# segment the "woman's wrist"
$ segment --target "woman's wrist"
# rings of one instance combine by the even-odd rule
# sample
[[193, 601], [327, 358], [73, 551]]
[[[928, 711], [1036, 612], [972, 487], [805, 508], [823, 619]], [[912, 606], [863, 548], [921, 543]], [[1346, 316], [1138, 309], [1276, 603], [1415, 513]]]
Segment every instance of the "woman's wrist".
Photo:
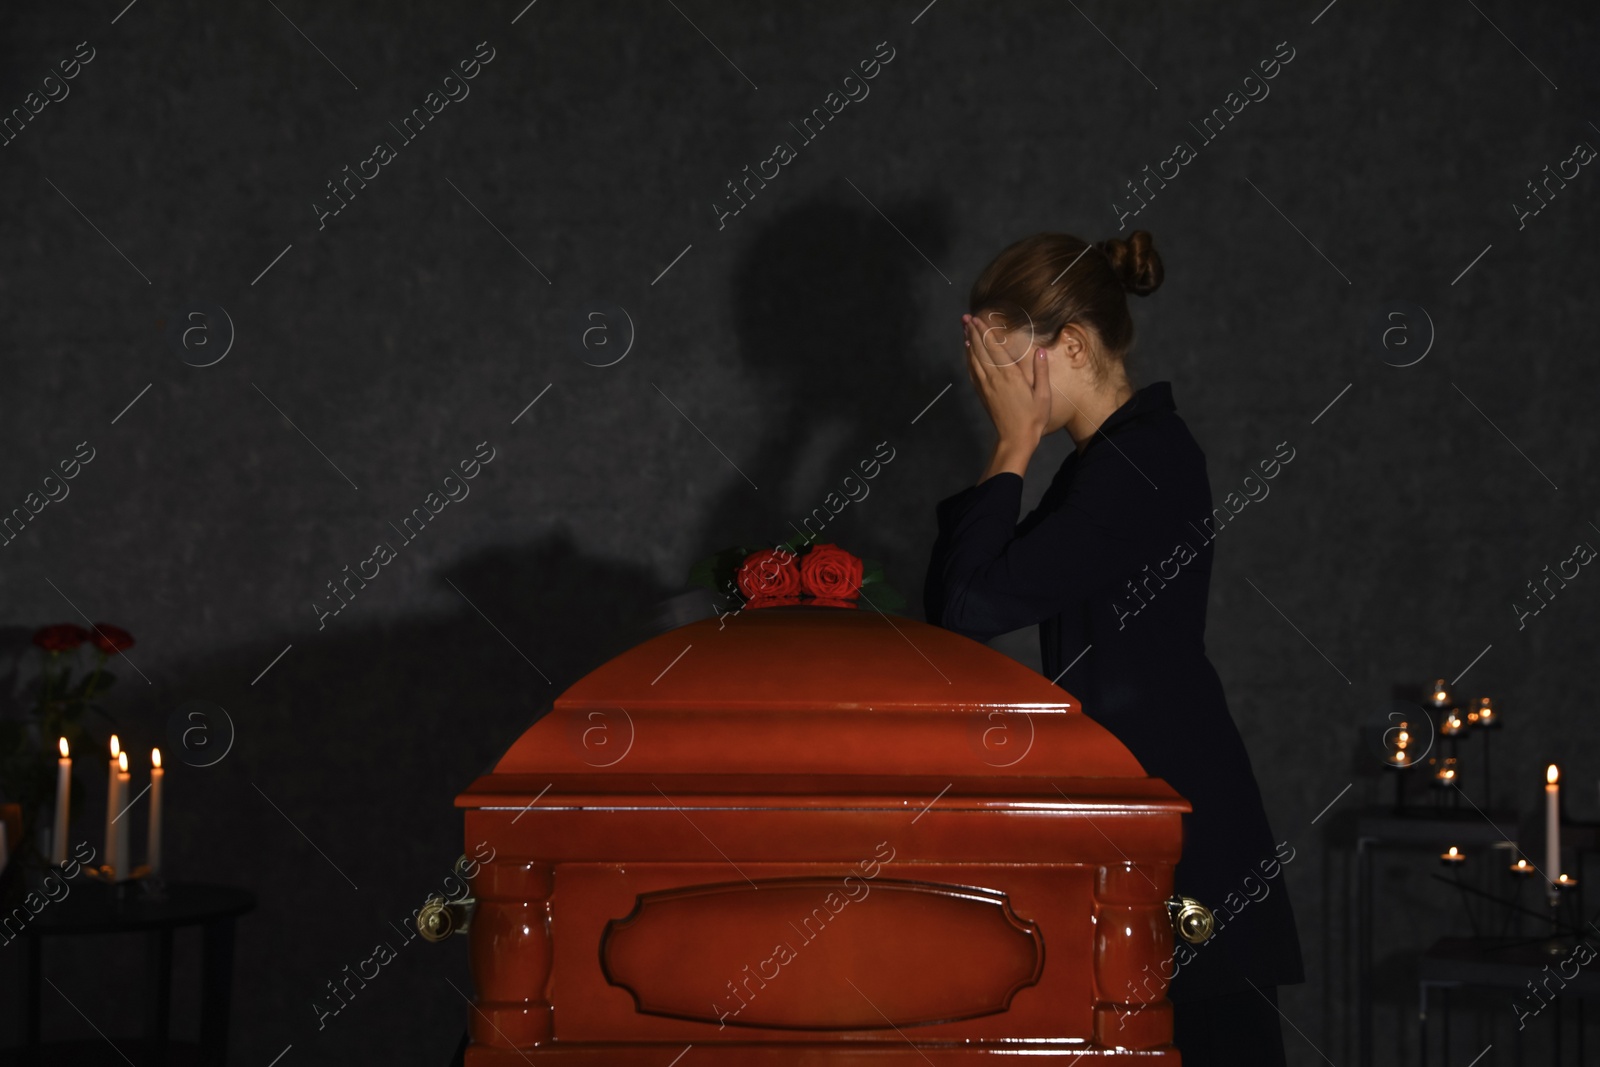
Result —
[[1024, 478], [1031, 458], [1038, 446], [1038, 441], [999, 440], [996, 444], [989, 464], [980, 480], [980, 484], [999, 473], [1010, 472]]

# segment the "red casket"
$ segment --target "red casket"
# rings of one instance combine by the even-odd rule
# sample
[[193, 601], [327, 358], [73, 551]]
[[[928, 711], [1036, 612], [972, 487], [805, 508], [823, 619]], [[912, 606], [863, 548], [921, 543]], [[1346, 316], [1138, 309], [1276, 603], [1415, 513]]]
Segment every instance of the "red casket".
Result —
[[692, 623], [648, 640], [574, 683], [456, 803], [465, 810], [466, 853], [477, 856], [469, 937], [475, 994], [466, 1067], [523, 1067], [527, 1064], [675, 1064], [743, 1065], [963, 1064], [1008, 1054], [1178, 1064], [1162, 976], [1170, 974], [1174, 935], [1168, 905], [1188, 804], [1163, 781], [1147, 777], [1133, 756], [1059, 687], [984, 644], [910, 619], [835, 607], [785, 606]]

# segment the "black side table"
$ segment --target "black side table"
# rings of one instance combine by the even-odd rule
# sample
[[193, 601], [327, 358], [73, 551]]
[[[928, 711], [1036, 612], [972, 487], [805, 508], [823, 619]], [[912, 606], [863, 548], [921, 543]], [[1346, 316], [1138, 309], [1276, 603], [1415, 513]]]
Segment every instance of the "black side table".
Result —
[[[126, 887], [121, 901], [111, 886], [87, 881], [75, 884], [70, 895], [45, 907], [25, 929], [28, 988], [20, 1003], [25, 1046], [20, 1050], [22, 1063], [91, 1063], [103, 1054], [122, 1064], [130, 1048], [139, 1067], [172, 1063], [224, 1064], [227, 1052], [236, 919], [256, 907], [255, 894], [241, 888], [199, 883], [166, 883], [162, 899], [150, 899], [137, 883]], [[146, 933], [148, 984], [144, 1037], [139, 1042], [73, 1042], [72, 1046], [40, 1043], [43, 984], [43, 941], [48, 937], [130, 933]], [[173, 931], [197, 925], [202, 931], [200, 1046], [176, 1046], [169, 1042]]]
[[1471, 849], [1492, 848], [1514, 852], [1520, 820], [1516, 812], [1443, 807], [1420, 804], [1397, 812], [1391, 805], [1346, 810], [1329, 821], [1327, 832], [1330, 842], [1354, 849], [1356, 870], [1356, 906], [1354, 946], [1356, 956], [1357, 1064], [1368, 1067], [1374, 1062], [1373, 1043], [1373, 944], [1374, 914], [1372, 870], [1376, 851], [1385, 848], [1425, 849], [1436, 853], [1453, 844]]
[[[1419, 990], [1420, 1062], [1424, 1067], [1428, 1064], [1429, 996], [1431, 988], [1443, 991], [1443, 1054], [1446, 1065], [1449, 1060], [1449, 989], [1465, 986], [1498, 987], [1522, 991], [1538, 987], [1563, 960], [1571, 955], [1572, 949], [1564, 944], [1553, 952], [1548, 943], [1525, 937], [1440, 938], [1422, 957], [1419, 964]], [[1585, 1062], [1582, 1005], [1584, 999], [1600, 999], [1600, 976], [1579, 966], [1571, 977], [1559, 976], [1560, 991], [1554, 991], [1556, 1037], [1553, 1062], [1561, 1062], [1560, 1019], [1560, 997], [1579, 999], [1578, 1062]], [[1543, 1006], [1542, 998], [1527, 994], [1537, 1013]], [[1513, 1033], [1517, 1038], [1517, 1063], [1521, 1063], [1520, 1028]]]

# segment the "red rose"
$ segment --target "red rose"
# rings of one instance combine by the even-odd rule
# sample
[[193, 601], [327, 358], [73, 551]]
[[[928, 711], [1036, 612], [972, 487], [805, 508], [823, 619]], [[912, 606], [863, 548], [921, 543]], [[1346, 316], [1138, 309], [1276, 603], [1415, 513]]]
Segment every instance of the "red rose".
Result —
[[805, 592], [813, 597], [854, 600], [858, 596], [863, 572], [863, 565], [860, 559], [832, 544], [817, 544], [802, 558], [800, 569], [800, 575]]
[[755, 552], [746, 557], [737, 574], [737, 586], [745, 598], [766, 597], [781, 597], [798, 595], [801, 588], [801, 577], [792, 553], [769, 549]]
[[41, 648], [51, 652], [70, 651], [80, 646], [90, 636], [84, 629], [74, 624], [57, 624], [42, 628], [33, 635], [32, 642]]
[[88, 636], [97, 649], [108, 655], [114, 654], [133, 646], [134, 640], [128, 632], [118, 627], [108, 624], [95, 624], [93, 633]]

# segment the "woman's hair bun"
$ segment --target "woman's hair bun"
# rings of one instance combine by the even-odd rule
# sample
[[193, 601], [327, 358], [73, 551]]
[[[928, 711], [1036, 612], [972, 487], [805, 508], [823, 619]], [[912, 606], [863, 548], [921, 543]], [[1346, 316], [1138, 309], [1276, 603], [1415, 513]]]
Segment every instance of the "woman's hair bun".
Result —
[[1148, 295], [1159, 287], [1164, 275], [1161, 259], [1154, 247], [1151, 233], [1136, 229], [1127, 239], [1113, 238], [1100, 242], [1098, 247], [1102, 250], [1126, 291], [1141, 296]]

